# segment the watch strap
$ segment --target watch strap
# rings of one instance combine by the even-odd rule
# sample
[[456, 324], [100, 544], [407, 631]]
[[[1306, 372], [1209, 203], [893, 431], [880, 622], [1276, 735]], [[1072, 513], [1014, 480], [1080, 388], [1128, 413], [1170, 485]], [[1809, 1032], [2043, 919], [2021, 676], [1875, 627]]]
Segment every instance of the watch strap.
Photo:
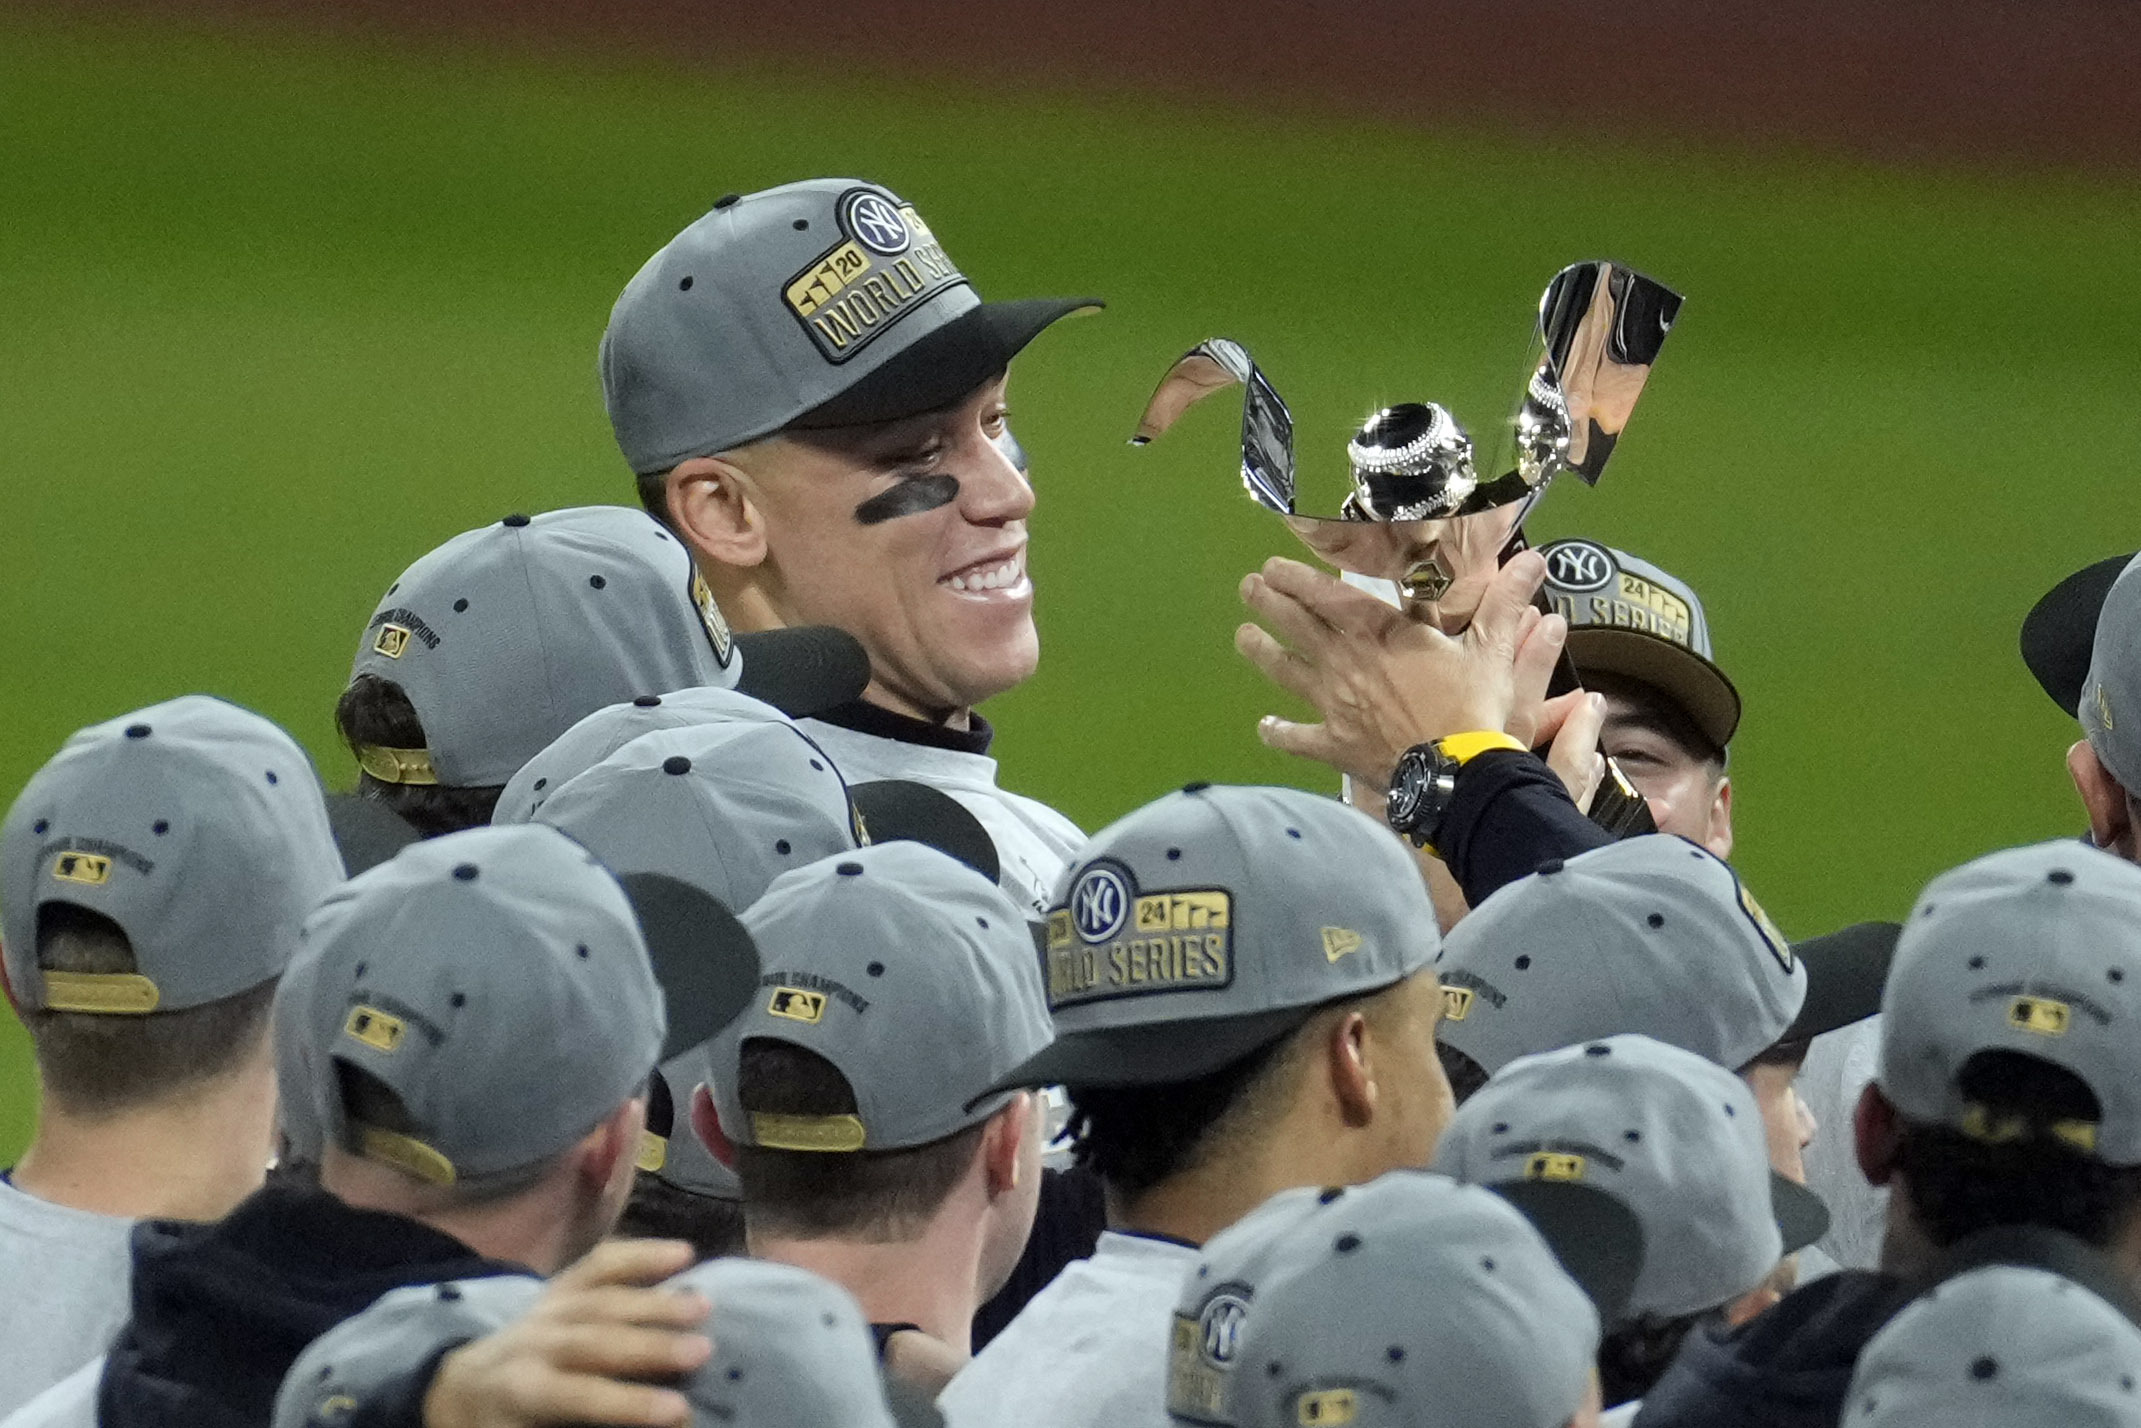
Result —
[[1525, 744], [1502, 730], [1481, 730], [1454, 734], [1435, 741], [1434, 748], [1461, 767], [1482, 753], [1499, 750], [1525, 751]]

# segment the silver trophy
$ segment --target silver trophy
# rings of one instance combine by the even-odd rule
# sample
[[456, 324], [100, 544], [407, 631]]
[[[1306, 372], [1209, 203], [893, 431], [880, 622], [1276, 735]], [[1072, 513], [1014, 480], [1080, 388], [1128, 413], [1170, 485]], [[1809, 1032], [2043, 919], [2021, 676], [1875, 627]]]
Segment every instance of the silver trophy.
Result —
[[[1429, 402], [1400, 404], [1377, 412], [1347, 443], [1348, 489], [1323, 506], [1331, 515], [1304, 514], [1299, 508], [1292, 419], [1286, 404], [1241, 344], [1222, 337], [1205, 342], [1175, 362], [1159, 384], [1131, 441], [1140, 446], [1165, 432], [1190, 405], [1224, 388], [1242, 386], [1241, 478], [1252, 499], [1278, 515], [1317, 556], [1344, 571], [1393, 583], [1408, 614], [1455, 635], [1468, 624], [1500, 563], [1524, 546], [1523, 523], [1555, 478], [1567, 471], [1595, 486], [1626, 426], [1683, 300], [1677, 292], [1621, 264], [1596, 261], [1570, 265], [1555, 275], [1543, 293], [1520, 396], [1482, 476], [1470, 436], [1444, 406]], [[1650, 821], [1639, 797], [1609, 760], [1609, 779], [1594, 802], [1592, 817], [1616, 833], [1647, 831]], [[1556, 691], [1577, 685], [1565, 653]]]

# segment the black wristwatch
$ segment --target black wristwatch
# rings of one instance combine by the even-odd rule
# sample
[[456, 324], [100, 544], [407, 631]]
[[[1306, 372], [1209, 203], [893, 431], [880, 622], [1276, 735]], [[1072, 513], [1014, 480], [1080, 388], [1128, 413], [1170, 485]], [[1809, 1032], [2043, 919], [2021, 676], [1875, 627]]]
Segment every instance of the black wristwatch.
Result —
[[1408, 749], [1398, 758], [1387, 795], [1385, 817], [1391, 828], [1418, 846], [1433, 852], [1442, 823], [1454, 799], [1458, 772], [1467, 762], [1485, 752], [1502, 749], [1524, 751], [1522, 742], [1501, 731], [1477, 731], [1457, 734]]

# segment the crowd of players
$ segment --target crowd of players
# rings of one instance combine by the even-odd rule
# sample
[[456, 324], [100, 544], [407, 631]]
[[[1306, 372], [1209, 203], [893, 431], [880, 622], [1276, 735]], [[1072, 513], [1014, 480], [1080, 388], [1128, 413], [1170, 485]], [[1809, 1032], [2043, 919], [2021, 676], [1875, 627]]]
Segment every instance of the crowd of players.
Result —
[[[41, 1073], [36, 1138], [0, 1182], [0, 1422], [36, 1425], [672, 1425], [1230, 1428], [2141, 1424], [2141, 589], [2141, 559], [2082, 571], [2033, 616], [2034, 668], [2082, 725], [2068, 759], [2090, 837], [1994, 852], [1934, 880], [1907, 919], [1788, 942], [1734, 871], [1729, 747], [1741, 715], [1693, 590], [1652, 564], [1584, 540], [1510, 558], [1462, 633], [1443, 632], [1305, 565], [1276, 559], [1246, 581], [1242, 652], [1321, 715], [1260, 733], [1351, 778], [1352, 798], [1191, 783], [1088, 836], [1051, 808], [1000, 789], [979, 704], [1035, 670], [1025, 459], [1005, 420], [1006, 370], [1028, 340], [1089, 300], [981, 303], [914, 208], [873, 184], [825, 179], [722, 200], [649, 261], [621, 295], [600, 350], [606, 401], [642, 503], [509, 516], [418, 557], [379, 600], [335, 716], [360, 771], [354, 793], [326, 795], [306, 753], [266, 719], [188, 695], [82, 729], [23, 788], [0, 831], [6, 981]], [[1601, 741], [1647, 798], [1661, 832], [1612, 841], [1582, 814]], [[1397, 816], [1381, 797], [1406, 751], [1428, 746], [1443, 781]], [[1586, 688], [1545, 698], [1564, 648]]]

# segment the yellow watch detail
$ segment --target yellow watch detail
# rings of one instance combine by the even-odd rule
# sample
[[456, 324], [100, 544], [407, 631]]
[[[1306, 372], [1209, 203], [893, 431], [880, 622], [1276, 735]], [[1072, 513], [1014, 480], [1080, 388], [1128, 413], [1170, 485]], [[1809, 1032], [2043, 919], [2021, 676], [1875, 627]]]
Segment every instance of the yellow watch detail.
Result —
[[1525, 751], [1525, 744], [1505, 732], [1497, 730], [1483, 730], [1454, 734], [1434, 742], [1438, 751], [1462, 766], [1483, 753], [1498, 750]]

